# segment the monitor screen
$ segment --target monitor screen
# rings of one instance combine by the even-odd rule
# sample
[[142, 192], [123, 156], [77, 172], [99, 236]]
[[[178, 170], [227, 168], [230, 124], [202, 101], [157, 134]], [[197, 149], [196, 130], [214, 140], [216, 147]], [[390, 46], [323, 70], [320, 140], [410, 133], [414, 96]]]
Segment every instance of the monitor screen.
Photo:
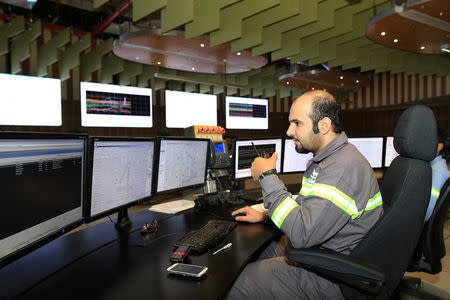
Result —
[[142, 127], [149, 128], [153, 126], [152, 111], [152, 90], [148, 88], [143, 88], [86, 82], [80, 82], [81, 118], [82, 126], [87, 127]]
[[226, 129], [268, 129], [268, 100], [264, 99], [226, 96], [225, 100], [226, 114]]
[[119, 208], [137, 203], [139, 200], [150, 197], [152, 193], [153, 157], [154, 157], [155, 141], [150, 139], [126, 138], [112, 138], [92, 137], [90, 144], [90, 154], [92, 162], [89, 170], [91, 186], [90, 197], [87, 205], [89, 212], [88, 219], [93, 219], [118, 210]]
[[279, 155], [277, 160], [276, 165], [277, 172], [281, 172], [281, 162], [282, 138], [277, 138], [275, 139], [258, 139], [236, 140], [234, 148], [234, 164], [235, 162], [234, 171], [235, 179], [238, 179], [251, 177], [251, 165], [254, 160], [258, 155], [253, 147], [252, 143], [254, 144], [258, 153], [262, 155], [263, 151], [271, 156], [275, 151]]
[[209, 140], [203, 139], [190, 139], [168, 138], [161, 138], [159, 145], [159, 151], [158, 168], [156, 186], [156, 192], [161, 192], [189, 187], [199, 185], [204, 183], [206, 179], [207, 158], [209, 145]]
[[348, 142], [356, 146], [356, 147], [360, 152], [368, 161], [372, 168], [382, 168], [383, 141], [383, 137], [367, 137], [365, 138], [348, 138]]
[[0, 214], [0, 261], [11, 256], [24, 254], [25, 250], [38, 245], [45, 239], [47, 241], [56, 235], [60, 234], [70, 226], [81, 222], [82, 218], [84, 187], [85, 156], [86, 140], [85, 136], [67, 135], [0, 133], [0, 185], [2, 193], [2, 206]]
[[282, 173], [289, 173], [302, 172], [306, 171], [306, 167], [309, 160], [313, 157], [313, 153], [303, 154], [298, 153], [295, 149], [295, 144], [293, 139], [284, 139], [284, 145], [282, 169]]
[[385, 167], [389, 167], [391, 163], [394, 159], [396, 157], [399, 155], [394, 148], [393, 141], [393, 137], [387, 137], [386, 140], [385, 154], [384, 165]]
[[165, 95], [166, 128], [185, 128], [194, 125], [217, 126], [217, 96], [215, 95], [194, 93], [166, 90]]
[[0, 125], [33, 126], [62, 126], [61, 92], [61, 81], [57, 79], [5, 74], [0, 74], [0, 88], [1, 94], [0, 99]]

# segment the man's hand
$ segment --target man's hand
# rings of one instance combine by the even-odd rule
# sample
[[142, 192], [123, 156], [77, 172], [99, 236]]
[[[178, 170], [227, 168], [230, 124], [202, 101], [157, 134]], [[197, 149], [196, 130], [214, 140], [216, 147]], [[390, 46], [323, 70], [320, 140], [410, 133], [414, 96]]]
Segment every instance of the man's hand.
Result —
[[232, 216], [235, 216], [235, 220], [239, 221], [243, 221], [253, 223], [261, 222], [264, 221], [265, 217], [264, 213], [256, 210], [248, 206], [241, 208], [232, 212]]
[[259, 175], [266, 171], [277, 168], [276, 167], [276, 163], [278, 155], [275, 151], [272, 156], [270, 158], [266, 159], [265, 158], [257, 157], [252, 164], [251, 170], [251, 174], [254, 180], [258, 180]]

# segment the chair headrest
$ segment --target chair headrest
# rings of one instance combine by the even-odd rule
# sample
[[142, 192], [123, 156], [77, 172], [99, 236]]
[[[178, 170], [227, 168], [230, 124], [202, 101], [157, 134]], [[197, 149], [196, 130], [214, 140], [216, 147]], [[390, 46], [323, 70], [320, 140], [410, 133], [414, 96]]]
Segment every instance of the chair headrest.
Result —
[[394, 148], [400, 155], [427, 161], [431, 161], [435, 157], [437, 150], [437, 127], [435, 118], [433, 112], [429, 107], [421, 105], [416, 105], [409, 108], [403, 112], [398, 121], [394, 131]]

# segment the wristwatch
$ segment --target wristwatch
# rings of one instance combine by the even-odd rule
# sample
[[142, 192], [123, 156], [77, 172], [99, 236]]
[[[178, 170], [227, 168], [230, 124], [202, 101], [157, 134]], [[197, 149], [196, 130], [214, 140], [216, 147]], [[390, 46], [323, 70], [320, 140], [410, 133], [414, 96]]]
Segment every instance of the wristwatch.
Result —
[[264, 172], [259, 175], [258, 180], [260, 181], [266, 176], [273, 174], [277, 174], [277, 170], [275, 169], [271, 169], [269, 170], [268, 170]]

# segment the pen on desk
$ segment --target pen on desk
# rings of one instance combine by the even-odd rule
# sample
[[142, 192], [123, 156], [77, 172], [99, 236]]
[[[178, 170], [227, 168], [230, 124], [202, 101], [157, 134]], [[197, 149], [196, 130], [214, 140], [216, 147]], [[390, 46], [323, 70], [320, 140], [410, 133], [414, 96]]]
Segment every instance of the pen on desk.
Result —
[[232, 245], [232, 243], [229, 243], [227, 244], [221, 248], [215, 251], [212, 255], [215, 255], [222, 251], [227, 249], [231, 247]]

